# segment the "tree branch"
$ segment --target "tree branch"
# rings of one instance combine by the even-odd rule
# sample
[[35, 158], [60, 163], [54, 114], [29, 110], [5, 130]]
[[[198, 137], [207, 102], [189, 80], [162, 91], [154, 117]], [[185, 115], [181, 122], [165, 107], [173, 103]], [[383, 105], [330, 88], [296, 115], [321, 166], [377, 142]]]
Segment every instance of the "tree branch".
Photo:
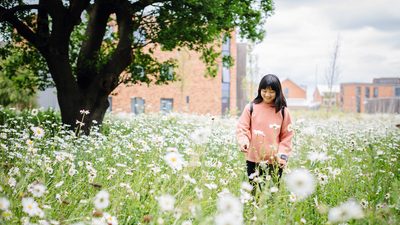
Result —
[[81, 18], [80, 18], [83, 11], [84, 10], [87, 8], [90, 2], [90, 0], [71, 0], [70, 2], [69, 13], [71, 22], [75, 25], [79, 24], [81, 20]]
[[45, 52], [43, 47], [40, 43], [37, 36], [30, 27], [29, 27], [24, 23], [17, 18], [14, 14], [14, 13], [19, 10], [14, 10], [14, 12], [11, 12], [6, 9], [5, 8], [0, 6], [0, 21], [5, 21], [9, 23], [16, 29], [18, 33], [34, 46], [40, 51], [41, 51], [43, 55]]

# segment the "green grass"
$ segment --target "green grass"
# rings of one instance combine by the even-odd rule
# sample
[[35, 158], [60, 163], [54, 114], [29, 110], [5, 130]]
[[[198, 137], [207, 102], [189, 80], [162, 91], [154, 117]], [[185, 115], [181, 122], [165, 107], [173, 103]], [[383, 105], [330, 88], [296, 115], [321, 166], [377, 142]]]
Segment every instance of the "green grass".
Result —
[[[229, 192], [240, 199], [242, 182], [247, 181], [244, 156], [238, 150], [235, 139], [235, 128], [236, 118], [215, 118], [182, 114], [126, 116], [122, 117], [108, 115], [102, 127], [95, 127], [89, 136], [75, 137], [73, 133], [62, 128], [57, 112], [43, 112], [33, 115], [28, 111], [22, 112], [6, 109], [0, 109], [0, 196], [9, 199], [11, 216], [4, 219], [4, 211], [0, 210], [0, 224], [19, 224], [28, 217], [21, 204], [22, 198], [33, 197], [27, 186], [38, 181], [47, 187], [43, 196], [34, 198], [44, 212], [43, 218], [35, 216], [28, 219], [33, 223], [55, 220], [62, 224], [90, 223], [93, 217], [94, 208], [93, 199], [100, 190], [106, 190], [110, 195], [110, 204], [104, 211], [116, 217], [120, 224], [158, 224], [162, 218], [164, 224], [181, 224], [185, 221], [194, 224], [214, 224], [214, 218], [218, 213], [217, 204], [220, 192]], [[295, 135], [293, 142], [293, 152], [286, 173], [301, 167], [310, 171], [317, 180], [315, 192], [304, 200], [291, 202], [290, 195], [282, 179], [278, 193], [271, 193], [269, 187], [277, 185], [267, 181], [263, 193], [257, 192], [257, 199], [243, 203], [243, 224], [300, 224], [303, 219], [308, 224], [327, 224], [329, 210], [352, 198], [368, 205], [363, 208], [364, 218], [346, 221], [350, 224], [400, 224], [399, 176], [400, 132], [393, 124], [400, 123], [400, 117], [391, 115], [355, 115], [339, 113], [326, 114], [322, 112], [293, 112]], [[172, 148], [179, 152], [183, 157], [186, 163], [182, 170], [174, 171], [163, 158]], [[176, 199], [173, 212], [161, 212], [157, 197], [170, 193]], [[323, 161], [311, 161], [308, 155], [312, 152], [325, 152], [328, 158]], [[44, 138], [35, 138], [30, 128], [34, 126], [42, 127], [45, 131]], [[326, 184], [319, 180], [323, 174], [328, 178]], [[27, 140], [32, 140], [34, 151], [28, 147]], [[185, 174], [194, 179], [195, 183], [185, 180]], [[8, 184], [13, 178], [17, 181], [15, 187]], [[69, 171], [74, 169], [78, 173], [69, 176]], [[196, 133], [205, 135], [196, 139]], [[94, 178], [89, 178], [90, 173], [95, 174]], [[54, 185], [64, 182], [59, 188]], [[13, 173], [16, 167], [20, 173]]]

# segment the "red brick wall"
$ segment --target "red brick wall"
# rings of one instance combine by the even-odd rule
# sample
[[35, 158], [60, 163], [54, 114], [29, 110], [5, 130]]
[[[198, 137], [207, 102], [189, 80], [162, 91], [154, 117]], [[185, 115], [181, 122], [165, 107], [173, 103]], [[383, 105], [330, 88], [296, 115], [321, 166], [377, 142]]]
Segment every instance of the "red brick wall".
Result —
[[378, 88], [378, 94], [377, 98], [386, 97], [390, 97], [394, 96], [394, 90], [393, 85], [387, 85], [368, 83], [346, 83], [341, 85], [341, 99], [342, 97], [341, 106], [343, 111], [348, 112], [357, 112], [357, 87], [361, 87], [361, 91], [359, 95], [360, 101], [360, 112], [365, 112], [365, 102], [368, 98], [366, 96], [366, 87], [369, 87], [370, 91], [370, 98], [374, 98], [374, 87]]
[[307, 98], [306, 94], [306, 90], [305, 90], [296, 84], [292, 81], [288, 79], [286, 79], [281, 82], [282, 88], [283, 93], [285, 90], [285, 88], [288, 88], [289, 92], [287, 93], [289, 94], [284, 96], [287, 98], [300, 98], [305, 99]]
[[[175, 71], [180, 80], [170, 84], [161, 86], [152, 84], [149, 87], [145, 84], [141, 85], [137, 84], [132, 86], [120, 85], [113, 91], [112, 100], [112, 112], [131, 112], [131, 99], [134, 97], [142, 97], [145, 101], [145, 112], [160, 112], [160, 98], [173, 98], [173, 112], [187, 112], [192, 113], [217, 115], [221, 114], [221, 98], [222, 92], [221, 88], [222, 72], [222, 68], [221, 59], [219, 59], [219, 70], [218, 75], [214, 78], [205, 77], [206, 67], [200, 58], [200, 54], [186, 49], [179, 51], [163, 52], [159, 50], [154, 53], [161, 62], [170, 58], [176, 58], [178, 66]], [[236, 110], [236, 66], [230, 67], [230, 110]], [[236, 48], [235, 35], [232, 34], [230, 52], [232, 57], [236, 60]], [[189, 96], [189, 104], [186, 103], [186, 96]]]

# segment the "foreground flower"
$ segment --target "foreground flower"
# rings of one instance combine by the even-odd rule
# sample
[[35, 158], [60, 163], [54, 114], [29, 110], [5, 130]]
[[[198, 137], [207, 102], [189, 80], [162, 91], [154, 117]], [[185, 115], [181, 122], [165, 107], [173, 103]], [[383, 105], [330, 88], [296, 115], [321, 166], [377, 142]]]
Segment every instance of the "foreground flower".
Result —
[[43, 129], [39, 127], [32, 127], [30, 128], [33, 132], [35, 137], [40, 139], [41, 138], [45, 135], [45, 133]]
[[218, 212], [223, 213], [230, 213], [234, 215], [242, 215], [243, 207], [239, 199], [229, 193], [223, 193], [219, 198], [217, 202], [217, 206]]
[[10, 204], [9, 200], [6, 198], [2, 197], [1, 199], [0, 197], [0, 210], [7, 211], [10, 205]]
[[163, 211], [172, 211], [174, 210], [175, 198], [172, 196], [168, 194], [157, 197], [159, 198], [158, 199], [158, 204], [162, 212]]
[[181, 154], [180, 154], [176, 152], [170, 152], [165, 155], [165, 160], [170, 167], [175, 170], [180, 170], [182, 169], [185, 162]]
[[349, 221], [347, 220], [354, 219], [359, 219], [363, 218], [364, 214], [361, 205], [353, 199], [351, 199], [346, 202], [340, 205], [329, 210], [328, 216], [328, 220], [333, 223], [342, 222]]
[[96, 209], [101, 210], [108, 207], [109, 203], [109, 193], [106, 191], [103, 190], [98, 193], [97, 194], [94, 199], [94, 204]]
[[37, 216], [42, 217], [44, 216], [44, 212], [40, 209], [38, 204], [34, 199], [29, 197], [30, 198], [23, 198], [22, 201], [23, 211], [29, 215], [30, 217]]
[[298, 200], [301, 200], [305, 198], [313, 193], [315, 189], [315, 179], [314, 177], [308, 170], [304, 169], [296, 169], [292, 171], [285, 177], [285, 180], [287, 187], [289, 191], [295, 194]]

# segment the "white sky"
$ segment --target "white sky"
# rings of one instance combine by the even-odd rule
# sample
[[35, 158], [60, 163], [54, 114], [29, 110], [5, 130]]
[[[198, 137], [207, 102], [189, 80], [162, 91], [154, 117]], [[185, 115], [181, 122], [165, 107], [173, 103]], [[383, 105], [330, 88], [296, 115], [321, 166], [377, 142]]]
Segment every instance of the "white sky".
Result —
[[258, 64], [259, 76], [272, 73], [282, 77], [286, 77], [301, 85], [307, 85], [308, 92], [313, 91], [315, 84], [326, 84], [325, 75], [331, 61], [337, 37], [340, 36], [340, 46], [338, 59], [339, 75], [339, 83], [348, 82], [372, 82], [372, 78], [385, 77], [400, 77], [400, 0], [275, 0], [275, 10], [273, 15], [267, 19], [265, 26], [267, 33], [263, 41], [255, 46], [254, 54], [258, 57]]

